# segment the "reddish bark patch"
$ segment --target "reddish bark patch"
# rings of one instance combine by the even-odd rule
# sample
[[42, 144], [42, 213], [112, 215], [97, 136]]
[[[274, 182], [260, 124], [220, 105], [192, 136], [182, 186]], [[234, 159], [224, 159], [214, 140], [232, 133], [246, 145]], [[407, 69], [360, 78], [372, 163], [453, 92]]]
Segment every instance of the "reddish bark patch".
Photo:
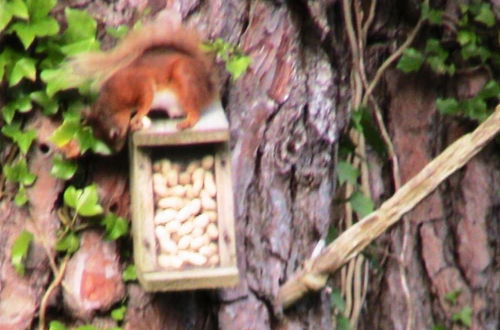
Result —
[[77, 316], [81, 318], [89, 318], [96, 310], [108, 310], [113, 304], [122, 299], [125, 293], [125, 288], [121, 276], [121, 268], [119, 262], [119, 256], [114, 242], [107, 242], [102, 240], [102, 235], [94, 231], [89, 231], [82, 234], [81, 246], [77, 253], [72, 257], [68, 264], [66, 273], [63, 281], [64, 285], [64, 301], [72, 312]]

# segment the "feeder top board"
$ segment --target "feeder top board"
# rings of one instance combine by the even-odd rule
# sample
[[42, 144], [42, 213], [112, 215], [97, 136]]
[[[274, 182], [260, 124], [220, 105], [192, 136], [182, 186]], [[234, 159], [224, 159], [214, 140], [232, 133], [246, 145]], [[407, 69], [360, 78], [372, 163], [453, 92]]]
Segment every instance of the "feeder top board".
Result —
[[224, 142], [229, 140], [229, 127], [228, 122], [219, 99], [203, 111], [199, 120], [194, 127], [184, 130], [178, 130], [175, 125], [183, 119], [153, 119], [150, 127], [142, 129], [133, 133], [132, 138], [133, 145], [138, 146], [183, 145], [190, 144]]

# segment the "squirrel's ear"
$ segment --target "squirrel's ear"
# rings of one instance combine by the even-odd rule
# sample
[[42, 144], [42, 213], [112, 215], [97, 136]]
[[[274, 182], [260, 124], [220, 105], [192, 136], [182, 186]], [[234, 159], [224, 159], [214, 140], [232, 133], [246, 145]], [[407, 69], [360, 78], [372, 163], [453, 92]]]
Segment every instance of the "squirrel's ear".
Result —
[[109, 136], [110, 140], [117, 140], [119, 137], [119, 130], [116, 128], [111, 128], [109, 132]]

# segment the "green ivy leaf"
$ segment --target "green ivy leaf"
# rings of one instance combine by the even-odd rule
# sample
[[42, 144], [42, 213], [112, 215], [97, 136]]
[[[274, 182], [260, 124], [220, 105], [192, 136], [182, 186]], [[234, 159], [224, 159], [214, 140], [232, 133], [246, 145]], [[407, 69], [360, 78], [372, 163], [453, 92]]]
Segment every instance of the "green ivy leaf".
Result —
[[91, 150], [95, 153], [103, 155], [111, 155], [113, 151], [112, 151], [110, 147], [102, 141], [95, 138], [94, 137], [94, 142], [91, 148]]
[[22, 113], [24, 113], [28, 112], [32, 110], [32, 106], [31, 101], [29, 95], [22, 94], [18, 94], [15, 99], [11, 102], [16, 110]]
[[345, 182], [349, 182], [350, 184], [355, 185], [357, 184], [357, 180], [360, 174], [358, 169], [353, 166], [349, 163], [344, 161], [340, 161], [337, 165], [337, 175], [339, 182], [340, 186], [341, 185]]
[[52, 97], [59, 91], [74, 88], [78, 86], [78, 84], [75, 80], [71, 78], [71, 74], [68, 68], [61, 67], [56, 69], [46, 69], [41, 72], [40, 76], [43, 82], [47, 83], [46, 92], [48, 97]]
[[107, 155], [111, 154], [112, 150], [103, 142], [97, 139], [94, 135], [92, 131], [91, 127], [82, 127], [77, 133], [76, 138], [79, 144], [82, 153], [90, 149], [96, 153]]
[[325, 242], [327, 245], [334, 241], [338, 236], [339, 235], [339, 231], [338, 230], [335, 226], [331, 225], [330, 224], [326, 238], [326, 242]]
[[[59, 24], [56, 19], [53, 19], [55, 18], [48, 16], [50, 17], [44, 17], [36, 20], [31, 24], [31, 28], [36, 31], [35, 34], [38, 37], [53, 36], [58, 34], [60, 28]], [[40, 2], [42, 1], [37, 1]]]
[[62, 180], [67, 180], [73, 177], [76, 172], [77, 168], [77, 166], [76, 162], [68, 160], [63, 159], [61, 155], [58, 154], [54, 156], [53, 161], [53, 165], [51, 171], [51, 175], [52, 175], [57, 178], [64, 179]]
[[445, 64], [445, 60], [441, 57], [437, 56], [429, 56], [427, 59], [427, 63], [429, 64], [433, 71], [439, 74], [443, 74], [447, 72], [449, 67]]
[[475, 21], [480, 22], [484, 24], [489, 27], [493, 27], [495, 24], [495, 16], [493, 12], [489, 3], [481, 3], [480, 10], [479, 8], [479, 13], [474, 17]]
[[3, 2], [1, 6], [0, 4], [0, 8], [1, 8], [7, 12], [8, 12], [13, 16], [25, 20], [29, 18], [28, 8], [23, 0], [11, 0], [9, 1], [1, 1]]
[[112, 213], [109, 213], [102, 219], [101, 224], [105, 227], [106, 233], [106, 239], [111, 240], [115, 240], [122, 236], [128, 234], [129, 229], [129, 225], [127, 220]]
[[27, 50], [34, 40], [36, 31], [34, 31], [29, 23], [21, 22], [16, 22], [18, 23], [14, 23], [11, 27], [10, 30], [15, 31], [17, 35], [23, 44], [23, 45]]
[[113, 310], [112, 309], [111, 315], [112, 319], [116, 321], [121, 321], [124, 319], [127, 308], [127, 307], [123, 305]]
[[63, 114], [64, 119], [67, 120], [74, 120], [79, 122], [81, 118], [81, 113], [85, 106], [81, 101], [74, 101], [69, 104], [67, 109], [66, 110]]
[[36, 81], [36, 60], [34, 59], [25, 57], [16, 62], [11, 72], [9, 79], [9, 86], [11, 87], [18, 84], [24, 77], [32, 81]]
[[447, 65], [446, 70], [446, 72], [450, 75], [454, 75], [456, 71], [456, 69], [455, 64], [451, 63], [452, 64]]
[[79, 118], [69, 117], [71, 118], [65, 118], [62, 124], [57, 128], [49, 139], [52, 143], [53, 142], [56, 146], [61, 147], [65, 145], [70, 142], [74, 138], [75, 138], [80, 128]]
[[337, 323], [336, 330], [351, 330], [351, 326], [348, 318], [342, 314], [340, 314], [336, 316], [336, 321]]
[[471, 326], [472, 316], [472, 311], [471, 307], [467, 306], [465, 306], [461, 311], [452, 315], [452, 321], [456, 322], [461, 323], [466, 326], [469, 327]]
[[72, 56], [80, 53], [92, 51], [97, 50], [99, 50], [100, 46], [99, 42], [94, 38], [90, 38], [92, 39], [87, 39], [68, 44], [64, 46], [63, 45], [60, 49], [62, 53], [68, 56]]
[[343, 297], [342, 296], [341, 291], [337, 288], [333, 288], [330, 297], [331, 304], [338, 312], [343, 313], [345, 309], [345, 302]]
[[12, 14], [6, 10], [3, 3], [0, 3], [0, 32], [2, 32], [12, 19]]
[[51, 321], [49, 324], [49, 330], [67, 330], [67, 328], [62, 322], [56, 321]]
[[12, 0], [8, 1], [2, 0], [0, 3], [0, 32], [6, 27], [13, 17], [16, 17], [22, 19], [28, 19], [29, 16], [27, 7], [23, 0]]
[[126, 267], [122, 274], [122, 279], [125, 281], [133, 281], [137, 280], [136, 268], [135, 265], [131, 264]]
[[58, 146], [61, 147], [74, 139], [78, 142], [80, 149], [82, 153], [90, 149], [96, 153], [107, 155], [112, 153], [111, 149], [103, 142], [94, 137], [91, 127], [83, 127], [80, 123], [80, 111], [73, 109], [68, 109], [65, 113], [65, 118], [61, 126], [55, 130], [53, 134], [49, 139]]
[[77, 42], [84, 40], [91, 39], [95, 39], [97, 28], [97, 23], [93, 17], [86, 11], [82, 10], [74, 9], [67, 7], [65, 10], [66, 19], [68, 24], [67, 30], [63, 33], [63, 38], [66, 44]]
[[427, 3], [422, 5], [422, 10], [421, 12], [423, 19], [427, 20], [432, 24], [441, 24], [442, 21], [443, 11], [430, 8]]
[[82, 216], [94, 216], [102, 213], [103, 211], [102, 207], [98, 203], [98, 196], [97, 189], [96, 185], [90, 185], [82, 189], [76, 189], [73, 185], [67, 188], [64, 193], [64, 202], [69, 206], [75, 209], [78, 214]]
[[36, 175], [30, 172], [26, 162], [26, 158], [20, 158], [18, 162], [12, 165], [5, 164], [3, 168], [3, 173], [7, 180], [14, 182], [18, 182], [24, 185], [29, 185], [33, 184], [36, 179]]
[[494, 98], [498, 98], [500, 95], [500, 84], [498, 84], [498, 82], [494, 80], [490, 80], [482, 89], [479, 93], [478, 96], [481, 98], [485, 99]]
[[466, 4], [460, 4], [459, 7], [460, 7], [460, 11], [463, 16], [467, 16], [468, 15], [464, 15], [469, 11], [470, 6]]
[[453, 98], [449, 98], [443, 99], [444, 98], [439, 98], [436, 100], [436, 104], [437, 108], [442, 114], [449, 115], [458, 113], [459, 109], [459, 104], [457, 100]]
[[457, 40], [461, 46], [463, 46], [470, 43], [474, 43], [474, 45], [477, 41], [477, 35], [476, 33], [469, 30], [459, 30], [457, 34]]
[[21, 19], [28, 19], [29, 17], [28, 9], [24, 1], [22, 0], [10, 0], [5, 3], [6, 8], [5, 9], [9, 11], [14, 16]]
[[442, 59], [443, 61], [446, 60], [449, 55], [448, 51], [445, 50], [442, 46], [439, 40], [434, 38], [432, 38], [427, 40], [425, 49], [425, 53], [428, 54], [434, 55]]
[[20, 123], [14, 123], [9, 125], [4, 126], [1, 130], [3, 134], [11, 138], [18, 146], [23, 154], [27, 153], [34, 139], [36, 139], [37, 135], [35, 130], [23, 131], [20, 128]]
[[[28, 49], [33, 42], [36, 37], [52, 36], [57, 34], [59, 31], [59, 26], [58, 21], [51, 17], [45, 17], [26, 22], [16, 22], [10, 27], [9, 31], [14, 31], [22, 42], [25, 49]], [[43, 2], [42, 0], [37, 2]]]
[[446, 301], [447, 301], [452, 305], [456, 305], [456, 304], [461, 293], [461, 290], [457, 289], [458, 290], [454, 290], [446, 294], [445, 297]]
[[477, 51], [478, 55], [481, 59], [482, 62], [484, 62], [492, 57], [492, 53], [488, 48], [481, 46], [479, 46]]
[[2, 81], [5, 73], [5, 69], [10, 63], [6, 57], [6, 51], [5, 51], [1, 53], [0, 54], [0, 82]]
[[419, 70], [424, 62], [425, 58], [423, 54], [417, 50], [413, 48], [407, 48], [403, 53], [397, 64], [397, 68], [406, 73], [414, 72]]
[[480, 57], [483, 62], [490, 58], [492, 55], [491, 51], [487, 48], [482, 46], [479, 46], [474, 43], [470, 43], [461, 48], [460, 53], [462, 57], [466, 60], [467, 60], [474, 57]]
[[12, 70], [12, 68], [17, 61], [25, 56], [25, 54], [23, 54], [9, 47], [5, 47], [3, 51], [0, 54], [0, 81], [3, 80], [4, 75], [8, 72]]
[[57, 241], [55, 248], [57, 251], [64, 252], [71, 254], [75, 252], [79, 249], [80, 243], [80, 238], [74, 232], [70, 232]]
[[33, 20], [43, 19], [43, 18], [47, 17], [50, 12], [55, 6], [57, 2], [57, 0], [46, 0], [42, 1], [38, 0], [26, 0], [28, 7], [30, 15], [30, 18]]
[[13, 244], [11, 250], [11, 262], [14, 267], [19, 275], [24, 276], [25, 272], [25, 267], [24, 262], [28, 254], [30, 245], [33, 239], [33, 234], [28, 231], [23, 230], [16, 239]]
[[363, 134], [366, 140], [369, 144], [377, 153], [383, 157], [385, 153], [385, 144], [381, 137], [375, 124], [372, 116], [366, 107], [361, 106], [353, 112], [352, 117], [352, 121], [354, 128], [362, 134]]
[[5, 9], [5, 5], [2, 3], [0, 3], [0, 32], [2, 32], [9, 23], [13, 17], [11, 13], [6, 10]]
[[437, 324], [433, 326], [432, 329], [433, 330], [447, 330], [446, 327], [440, 324]]
[[360, 106], [360, 107], [354, 110], [351, 117], [352, 123], [354, 127], [358, 132], [363, 133], [363, 127], [362, 122], [366, 112], [368, 111], [366, 107], [362, 106]]
[[462, 106], [464, 110], [464, 114], [471, 119], [481, 121], [485, 120], [488, 116], [488, 108], [487, 104], [483, 98], [477, 97], [473, 97], [475, 98], [465, 100], [465, 101], [461, 102]]
[[234, 46], [232, 46], [221, 38], [217, 38], [212, 42], [204, 43], [202, 46], [203, 50], [207, 51], [208, 52], [214, 52], [219, 56], [226, 62], [229, 58], [230, 53], [234, 51]]
[[36, 91], [34, 92], [33, 92], [29, 95], [30, 99], [43, 107], [43, 114], [48, 116], [56, 114], [58, 110], [58, 105], [57, 101], [52, 98], [48, 98], [50, 97], [43, 91]]
[[355, 192], [350, 196], [349, 201], [350, 202], [353, 209], [357, 214], [359, 218], [360, 219], [361, 219], [373, 212], [374, 208], [374, 204], [372, 200], [366, 196], [360, 191], [359, 190]]
[[231, 58], [226, 62], [226, 67], [227, 71], [231, 74], [233, 80], [237, 80], [240, 76], [246, 72], [251, 63], [251, 58], [248, 56], [235, 56]]
[[17, 206], [20, 207], [24, 205], [28, 202], [28, 198], [25, 186], [21, 184], [20, 184], [18, 188], [18, 190], [15, 196], [14, 201]]
[[42, 39], [38, 41], [35, 49], [35, 53], [44, 55], [46, 57], [39, 63], [39, 70], [52, 69], [57, 68], [61, 64], [65, 57], [65, 56], [61, 51], [61, 46], [59, 38], [45, 38], [47, 39]]

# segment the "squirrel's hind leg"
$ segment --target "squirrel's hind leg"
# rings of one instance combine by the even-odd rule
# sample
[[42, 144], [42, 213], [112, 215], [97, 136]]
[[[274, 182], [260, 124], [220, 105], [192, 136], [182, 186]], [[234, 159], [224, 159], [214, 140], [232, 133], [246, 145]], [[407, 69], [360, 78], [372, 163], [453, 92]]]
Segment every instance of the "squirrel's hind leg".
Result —
[[172, 88], [177, 95], [178, 101], [186, 114], [186, 118], [177, 124], [177, 129], [185, 129], [194, 126], [199, 120], [202, 108], [211, 96], [206, 87], [207, 83], [206, 81], [208, 76], [205, 69], [202, 64], [197, 61], [180, 59], [176, 61], [176, 64], [172, 71], [171, 82]]

